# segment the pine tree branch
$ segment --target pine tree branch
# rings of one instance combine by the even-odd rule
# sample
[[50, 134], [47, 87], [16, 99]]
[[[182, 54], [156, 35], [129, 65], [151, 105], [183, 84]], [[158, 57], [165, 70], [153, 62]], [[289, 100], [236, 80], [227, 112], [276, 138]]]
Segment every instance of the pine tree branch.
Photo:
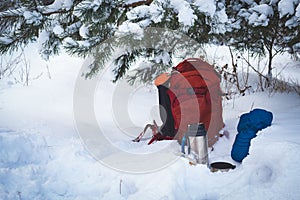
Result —
[[[129, 4], [123, 4], [117, 7], [126, 8], [132, 8], [143, 5], [149, 5], [154, 1], [152, 0], [143, 0], [145, 1], [140, 1]], [[62, 10], [57, 10], [49, 12], [41, 12], [42, 15], [49, 16], [55, 14], [60, 14], [69, 13], [70, 11], [70, 10], [60, 9]], [[73, 10], [75, 6], [73, 6], [71, 10], [72, 10]]]
[[22, 8], [16, 8], [18, 9], [5, 10], [7, 11], [0, 12], [0, 18], [2, 22], [3, 18], [8, 18], [19, 17], [23, 16], [23, 13], [28, 9]]
[[66, 14], [70, 13], [70, 10], [60, 9], [62, 10], [58, 10], [47, 12], [42, 12], [40, 13], [44, 16], [50, 16], [56, 14]]

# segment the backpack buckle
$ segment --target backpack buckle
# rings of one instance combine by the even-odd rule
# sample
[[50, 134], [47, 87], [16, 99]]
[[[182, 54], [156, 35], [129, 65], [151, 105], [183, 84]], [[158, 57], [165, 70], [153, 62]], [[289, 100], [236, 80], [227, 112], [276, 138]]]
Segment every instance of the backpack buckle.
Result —
[[190, 95], [195, 95], [195, 92], [193, 88], [187, 88], [187, 93]]

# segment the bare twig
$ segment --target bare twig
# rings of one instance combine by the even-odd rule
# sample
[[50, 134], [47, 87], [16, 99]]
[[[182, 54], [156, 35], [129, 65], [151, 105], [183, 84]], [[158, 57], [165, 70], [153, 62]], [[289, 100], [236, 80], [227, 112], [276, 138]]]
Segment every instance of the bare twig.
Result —
[[21, 192], [19, 191], [17, 191], [17, 194], [19, 198], [19, 200], [22, 200]]
[[121, 196], [122, 193], [122, 179], [120, 179], [119, 186], [119, 192]]
[[49, 67], [46, 63], [47, 75], [50, 80], [52, 78], [51, 75], [49, 68]]
[[1, 56], [0, 65], [0, 79], [3, 79], [4, 77], [8, 77], [12, 75], [12, 74], [15, 70], [18, 65], [21, 61], [22, 53], [16, 56], [9, 56], [9, 58], [7, 61], [4, 56], [2, 58]]
[[247, 60], [241, 53], [241, 58], [247, 63], [249, 67], [252, 67], [250, 68], [260, 76], [265, 77], [263, 78], [268, 79], [268, 77], [262, 74], [263, 73], [259, 71], [254, 67], [253, 66], [249, 61], [250, 60]]

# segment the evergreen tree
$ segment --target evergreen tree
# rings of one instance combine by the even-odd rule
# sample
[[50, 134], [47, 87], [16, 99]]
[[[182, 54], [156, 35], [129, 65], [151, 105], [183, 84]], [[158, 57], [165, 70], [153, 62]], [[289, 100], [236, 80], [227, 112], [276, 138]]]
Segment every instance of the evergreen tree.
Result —
[[263, 55], [268, 57], [268, 82], [270, 83], [272, 76], [272, 61], [275, 55], [284, 51], [292, 53], [300, 52], [300, 45], [299, 47], [300, 39], [300, 9], [299, 0], [283, 0], [279, 1], [269, 0], [241, 0], [235, 1], [231, 0], [227, 0], [226, 5], [228, 17], [231, 22], [230, 26], [227, 30], [225, 37], [227, 41], [227, 44], [239, 50], [248, 50], [254, 54]]
[[[99, 59], [91, 66], [91, 70], [85, 75], [90, 76], [98, 72], [111, 55], [117, 48], [128, 49], [128, 42], [124, 42], [126, 35], [135, 34], [137, 30], [142, 32], [146, 27], [153, 27], [168, 28], [174, 30], [178, 30], [188, 35], [200, 44], [204, 44], [208, 42], [211, 28], [207, 21], [213, 14], [205, 11], [200, 4], [191, 3], [191, 1], [153, 0], [128, 1], [118, 0], [76, 0], [72, 1], [68, 0], [7, 0], [0, 5], [0, 52], [5, 53], [17, 50], [18, 48], [26, 46], [30, 42], [38, 41], [40, 46], [39, 52], [44, 59], [48, 59], [52, 55], [58, 54], [62, 47], [71, 54], [85, 57], [91, 54]], [[176, 44], [171, 52], [164, 52], [155, 48], [142, 48], [138, 50], [126, 51], [115, 60], [116, 68], [115, 67], [116, 80], [123, 77], [130, 65], [136, 61], [139, 57], [143, 57], [149, 61], [159, 72], [170, 66], [175, 49], [181, 48], [186, 49], [182, 44]], [[124, 38], [117, 41], [111, 41], [111, 44], [106, 44], [106, 48], [99, 50], [99, 45], [115, 35], [118, 35]], [[146, 40], [141, 33], [139, 38], [131, 38], [130, 43], [138, 43]], [[162, 55], [171, 59], [166, 61], [154, 59]], [[210, 1], [211, 6], [214, 6], [214, 1]], [[145, 81], [150, 79], [144, 76]], [[174, 39], [179, 43], [179, 40]], [[187, 47], [193, 49], [193, 47]]]
[[[300, 11], [299, 0], [240, 0], [236, 1], [230, 0], [5, 0], [0, 3], [0, 53], [9, 53], [27, 45], [28, 43], [38, 41], [40, 54], [46, 60], [52, 55], [58, 54], [63, 47], [70, 54], [84, 57], [91, 55], [96, 58], [94, 63], [90, 67], [90, 71], [86, 73], [87, 78], [98, 72], [111, 57], [114, 52], [121, 52], [115, 59], [115, 81], [125, 76], [130, 66], [140, 58], [148, 61], [149, 67], [140, 68], [129, 76], [130, 81], [140, 80], [149, 81], [158, 73], [165, 70], [172, 65], [173, 56], [185, 57], [192, 54], [201, 49], [201, 45], [214, 43], [230, 45], [237, 49], [245, 49], [258, 54], [270, 54], [269, 70], [271, 74], [271, 63], [274, 53], [280, 52], [287, 49], [291, 52], [299, 52], [299, 27]], [[152, 28], [147, 31], [147, 27], [166, 28], [179, 32], [166, 32], [163, 36], [163, 30], [156, 33]], [[186, 36], [194, 42], [182, 39]], [[284, 5], [288, 5], [289, 9], [285, 9]]]

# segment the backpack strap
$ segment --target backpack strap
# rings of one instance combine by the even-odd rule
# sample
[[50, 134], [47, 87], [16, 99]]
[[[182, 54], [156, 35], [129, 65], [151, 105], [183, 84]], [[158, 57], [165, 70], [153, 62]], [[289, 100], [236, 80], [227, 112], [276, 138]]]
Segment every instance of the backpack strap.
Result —
[[154, 125], [150, 124], [147, 124], [143, 130], [138, 136], [138, 137], [131, 141], [136, 142], [140, 142], [140, 141], [143, 137], [149, 127], [152, 131], [152, 133], [155, 133], [156, 131]]
[[165, 136], [158, 132], [157, 134], [153, 135], [152, 139], [148, 142], [148, 145], [152, 144], [154, 141], [169, 140], [173, 140], [173, 137], [169, 136]]
[[153, 135], [151, 139], [148, 143], [148, 145], [152, 144], [154, 141], [167, 140], [172, 140], [173, 138], [174, 137], [166, 136], [163, 135], [158, 131], [159, 129], [155, 121], [154, 119], [153, 124], [147, 124], [144, 129], [138, 136], [138, 137], [131, 141], [136, 142], [140, 142], [140, 141], [143, 137], [149, 127], [152, 131], [152, 135]]
[[185, 133], [183, 137], [182, 136], [181, 145], [181, 151], [184, 155], [185, 153], [185, 146], [187, 143], [188, 149], [188, 154], [192, 153], [191, 152], [191, 149], [190, 140], [187, 134]]

